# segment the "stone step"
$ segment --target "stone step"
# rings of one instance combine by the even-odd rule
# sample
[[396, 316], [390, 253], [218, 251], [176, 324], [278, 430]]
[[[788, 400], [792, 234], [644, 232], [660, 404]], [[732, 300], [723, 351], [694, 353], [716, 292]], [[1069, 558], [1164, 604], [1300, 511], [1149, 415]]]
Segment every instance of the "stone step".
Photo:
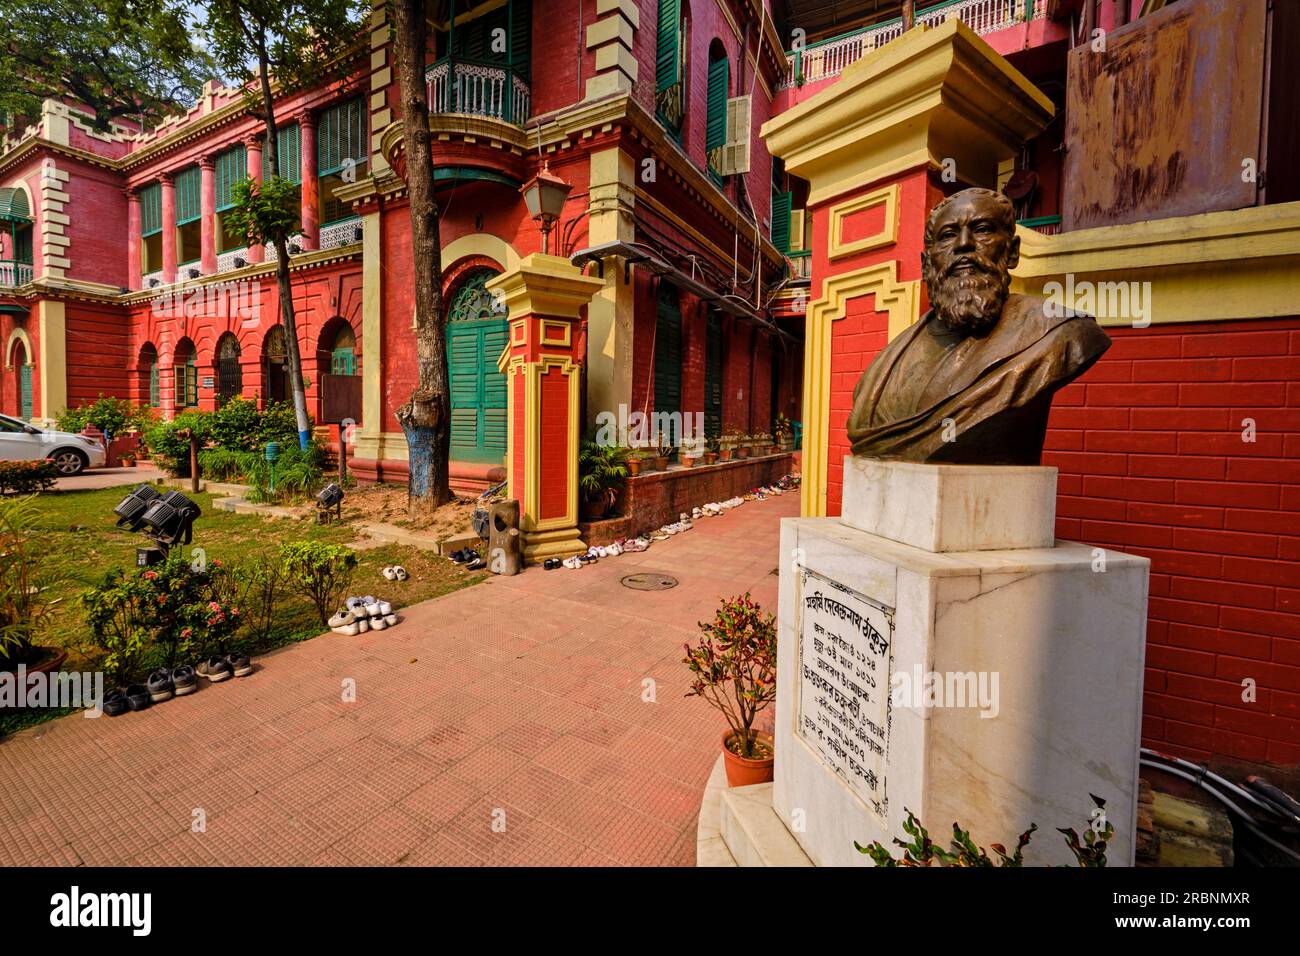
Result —
[[264, 517], [281, 518], [293, 520], [303, 520], [303, 515], [291, 508], [279, 506], [258, 504], [252, 503], [240, 497], [231, 496], [213, 499], [212, 506], [217, 509], [239, 514], [252, 514]]
[[773, 783], [767, 783], [724, 790], [721, 794], [721, 835], [729, 852], [739, 866], [750, 867], [805, 867], [813, 865], [773, 808]]

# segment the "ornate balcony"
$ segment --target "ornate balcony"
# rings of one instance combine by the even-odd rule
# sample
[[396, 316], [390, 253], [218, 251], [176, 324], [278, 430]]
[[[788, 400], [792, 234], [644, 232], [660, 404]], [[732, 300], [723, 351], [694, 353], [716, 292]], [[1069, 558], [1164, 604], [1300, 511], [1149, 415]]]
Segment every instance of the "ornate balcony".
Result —
[[319, 245], [320, 250], [331, 249], [362, 242], [362, 220], [358, 215], [346, 219], [320, 226]]
[[[788, 54], [788, 73], [780, 85], [784, 88], [816, 82], [836, 76], [867, 53], [899, 37], [903, 33], [901, 18], [895, 18]], [[947, 0], [916, 12], [916, 23], [933, 27], [953, 18], [959, 18], [978, 34], [985, 35], [1031, 20], [1043, 19], [1047, 14], [1047, 0]]]
[[457, 114], [486, 117], [521, 126], [531, 113], [531, 92], [529, 86], [519, 75], [499, 65], [456, 57], [445, 57], [430, 66], [426, 72], [426, 80], [430, 113]]
[[32, 282], [34, 274], [32, 264], [13, 260], [0, 260], [0, 287], [18, 287]]

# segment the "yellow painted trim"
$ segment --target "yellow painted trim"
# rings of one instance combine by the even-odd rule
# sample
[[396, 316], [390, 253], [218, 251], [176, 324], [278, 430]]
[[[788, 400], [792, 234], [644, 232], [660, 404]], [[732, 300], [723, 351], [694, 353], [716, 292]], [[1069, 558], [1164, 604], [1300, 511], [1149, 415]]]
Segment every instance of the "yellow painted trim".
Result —
[[363, 457], [373, 456], [376, 460], [381, 458], [382, 449], [383, 375], [382, 341], [383, 337], [383, 275], [380, 213], [376, 211], [363, 216], [362, 261], [362, 340], [363, 348], [362, 421], [357, 438], [357, 454]]
[[441, 257], [445, 267], [451, 265], [462, 259], [474, 256], [482, 256], [493, 260], [503, 271], [516, 268], [522, 259], [511, 245], [497, 236], [485, 233], [476, 233], [460, 237], [442, 249]]
[[514, 268], [488, 281], [485, 287], [494, 294], [500, 293], [506, 303], [511, 321], [529, 316], [549, 316], [558, 318], [577, 319], [580, 311], [604, 285], [603, 280], [583, 275], [568, 259], [535, 253], [526, 257]]
[[[540, 416], [540, 377], [553, 369], [557, 369], [568, 378], [568, 397], [567, 500], [565, 514], [561, 517], [542, 519], [534, 518], [530, 530], [536, 532], [557, 530], [576, 527], [578, 518], [577, 501], [579, 425], [581, 379], [578, 365], [573, 362], [569, 356], [541, 356], [540, 362], [532, 363], [536, 370], [535, 380], [536, 393], [532, 400], [536, 402], [536, 415]], [[534, 489], [537, 496], [536, 501], [540, 504], [540, 456], [533, 458], [535, 473], [530, 488]], [[534, 431], [535, 438], [540, 442], [540, 423], [538, 418], [538, 426]]]
[[510, 323], [510, 345], [516, 347], [523, 347], [526, 343], [526, 319], [521, 318], [515, 320]]
[[40, 305], [39, 334], [41, 345], [38, 356], [39, 380], [40, 421], [53, 422], [58, 414], [67, 407], [66, 352], [66, 317], [65, 302], [45, 299]]
[[891, 260], [824, 280], [821, 298], [809, 305], [806, 322], [803, 408], [805, 420], [802, 461], [801, 514], [806, 517], [825, 516], [827, 508], [828, 457], [832, 345], [832, 323], [846, 316], [848, 300], [871, 294], [875, 296], [875, 310], [888, 313], [888, 335], [891, 340], [919, 318], [920, 280], [898, 281], [897, 262]]
[[[540, 324], [540, 346], [551, 346], [572, 347], [572, 325], [569, 321], [559, 322], [554, 322], [542, 320]], [[550, 333], [559, 333], [554, 335]]]
[[[828, 257], [833, 260], [857, 254], [897, 242], [899, 226], [899, 207], [900, 185], [895, 182], [866, 194], [832, 206], [829, 213]], [[882, 228], [875, 233], [847, 243], [843, 238], [843, 228], [848, 217], [884, 205]]]
[[27, 359], [26, 365], [35, 365], [34, 353], [29, 335], [25, 329], [15, 328], [12, 332], [6, 345], [4, 363], [6, 368], [14, 369], [13, 352], [15, 344], [21, 342], [24, 346]]
[[[1150, 324], [1256, 319], [1296, 315], [1297, 278], [1300, 274], [1300, 201], [1062, 233], [1051, 237], [1020, 227], [1021, 247], [1020, 261], [1013, 273], [1012, 291], [1041, 295], [1047, 281], [1065, 283], [1068, 274], [1076, 286], [1081, 282], [1150, 282]], [[1103, 326], [1128, 326], [1128, 320], [1103, 315], [1098, 318]]]

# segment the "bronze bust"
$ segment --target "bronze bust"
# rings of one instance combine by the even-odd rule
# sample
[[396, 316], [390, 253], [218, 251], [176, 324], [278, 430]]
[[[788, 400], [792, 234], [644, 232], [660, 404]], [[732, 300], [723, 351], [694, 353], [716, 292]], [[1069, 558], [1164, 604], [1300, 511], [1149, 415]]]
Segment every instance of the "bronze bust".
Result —
[[1015, 234], [1015, 209], [1006, 196], [984, 189], [966, 189], [936, 204], [927, 221], [921, 267], [932, 307], [918, 322], [900, 334], [875, 357], [856, 385], [847, 431], [855, 456], [953, 464], [1040, 465], [1052, 395], [1090, 368], [1111, 344], [1093, 317], [1063, 309], [1044, 309], [1046, 299], [1009, 293], [1011, 269], [1018, 263], [1020, 240]]

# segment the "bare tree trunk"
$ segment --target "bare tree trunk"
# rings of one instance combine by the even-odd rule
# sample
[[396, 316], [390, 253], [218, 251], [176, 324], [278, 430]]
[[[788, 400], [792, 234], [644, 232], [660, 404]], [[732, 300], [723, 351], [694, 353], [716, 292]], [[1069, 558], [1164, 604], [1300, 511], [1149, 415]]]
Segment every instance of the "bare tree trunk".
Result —
[[450, 425], [449, 376], [442, 302], [442, 269], [439, 224], [440, 213], [435, 199], [425, 79], [425, 58], [428, 31], [425, 0], [393, 0], [394, 38], [399, 85], [415, 274], [415, 323], [418, 381], [409, 401], [395, 412], [408, 442], [408, 510], [413, 519], [427, 518], [438, 506], [452, 500], [449, 482]]
[[915, 24], [915, 0], [904, 0], [901, 13], [902, 19], [902, 30], [906, 32], [912, 29]]
[[[304, 382], [296, 326], [296, 315], [294, 311], [287, 244], [282, 237], [274, 240], [278, 258], [276, 272], [279, 295], [281, 323], [285, 331], [287, 363], [300, 448], [305, 450], [310, 440], [310, 423], [306, 407]], [[260, 81], [264, 106], [270, 167], [274, 176], [280, 174], [278, 140], [269, 75], [269, 66], [264, 34], [259, 34], [259, 51]]]

